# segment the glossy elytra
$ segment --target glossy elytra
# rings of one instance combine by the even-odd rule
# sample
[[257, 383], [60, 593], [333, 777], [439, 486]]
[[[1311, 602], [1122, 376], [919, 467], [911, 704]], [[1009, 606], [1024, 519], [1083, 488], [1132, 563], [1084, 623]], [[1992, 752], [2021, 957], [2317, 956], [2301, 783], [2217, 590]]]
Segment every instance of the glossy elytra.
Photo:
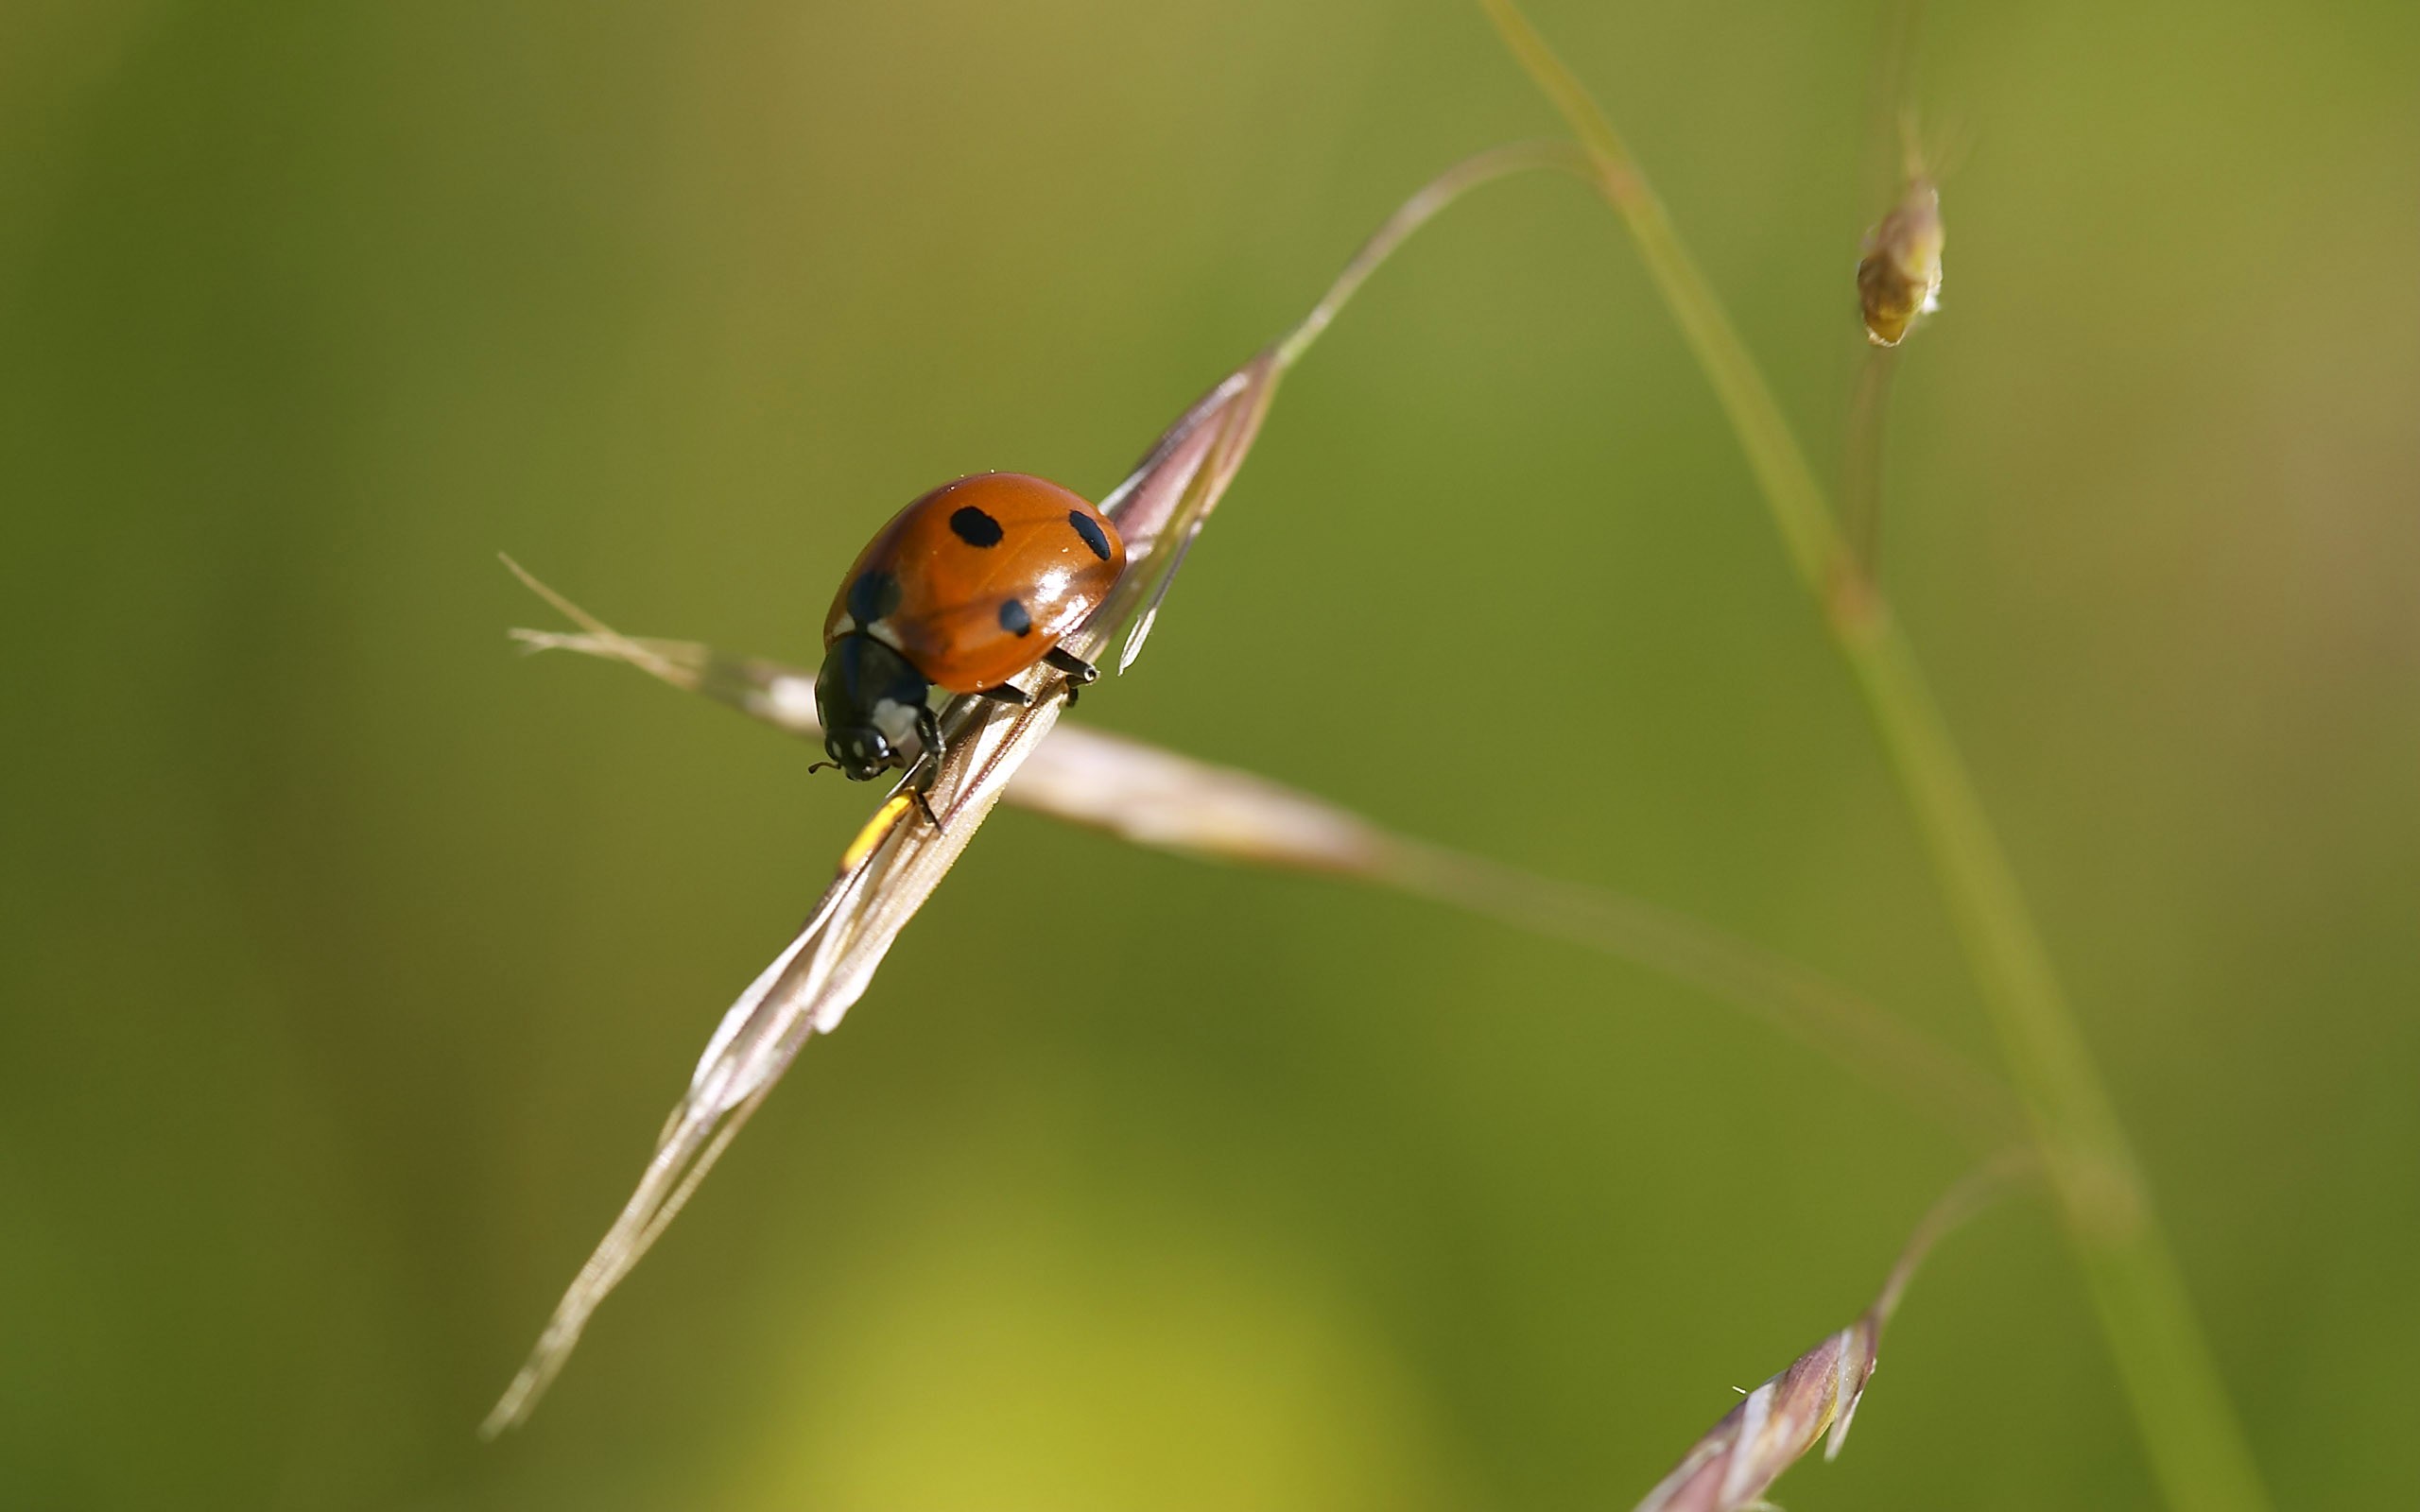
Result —
[[[1037, 476], [995, 472], [963, 478], [929, 491], [909, 504], [873, 539], [844, 577], [824, 627], [825, 658], [815, 687], [830, 759], [853, 780], [865, 781], [904, 765], [927, 788], [937, 772], [942, 744], [928, 697], [932, 686], [1022, 705], [1028, 697], [1009, 680], [1043, 662], [1066, 674], [1068, 694], [1097, 678], [1096, 669], [1058, 645], [1105, 597], [1125, 565], [1125, 549], [1112, 523], [1082, 497]], [[912, 735], [917, 755], [905, 753]]]

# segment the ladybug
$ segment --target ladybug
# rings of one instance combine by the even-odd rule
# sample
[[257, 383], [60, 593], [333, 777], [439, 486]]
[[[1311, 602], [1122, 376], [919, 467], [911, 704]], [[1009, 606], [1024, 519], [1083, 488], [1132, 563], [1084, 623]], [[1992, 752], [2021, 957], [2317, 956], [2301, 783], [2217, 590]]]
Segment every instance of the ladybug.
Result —
[[[1040, 662], [1065, 674], [1069, 698], [1098, 677], [1097, 668], [1058, 645], [1105, 598], [1125, 566], [1125, 547], [1111, 521], [1084, 498], [1046, 479], [1019, 473], [990, 472], [945, 484], [910, 502], [866, 545], [844, 579], [824, 626], [825, 657], [814, 689], [830, 761], [854, 781], [868, 781], [895, 766], [908, 770], [920, 797], [937, 775], [943, 744], [927, 696], [933, 686], [1021, 706], [1029, 696], [1009, 681]], [[918, 750], [911, 760], [903, 749], [912, 734]]]

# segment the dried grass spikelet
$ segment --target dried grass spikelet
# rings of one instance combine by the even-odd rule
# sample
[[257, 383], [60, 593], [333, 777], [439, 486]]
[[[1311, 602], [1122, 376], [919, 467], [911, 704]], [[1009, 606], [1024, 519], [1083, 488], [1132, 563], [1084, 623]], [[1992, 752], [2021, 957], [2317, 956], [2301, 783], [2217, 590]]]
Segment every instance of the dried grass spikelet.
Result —
[[[1839, 609], [1852, 619], [1874, 612], [1874, 590], [1880, 569], [1884, 436], [1899, 346], [1923, 318], [1939, 309], [1945, 239], [1937, 178], [1919, 146], [1912, 111], [1904, 107], [1898, 112], [1899, 199], [1868, 233], [1857, 273], [1860, 311], [1871, 348], [1852, 403], [1842, 474], [1842, 524], [1850, 553], [1834, 589]], [[1911, 51], [1915, 0], [1907, 0], [1904, 32], [1888, 74], [1901, 75]]]
[[[926, 798], [941, 823], [920, 822], [905, 792], [893, 791], [844, 852], [837, 875], [800, 934], [743, 992], [716, 1029], [632, 1194], [559, 1304], [527, 1362], [482, 1425], [490, 1437], [521, 1421], [566, 1361], [595, 1310], [670, 1223], [748, 1117], [813, 1035], [831, 1031], [864, 992], [894, 939], [925, 901], [1059, 718], [1061, 675], [1039, 666], [1015, 680], [1033, 699], [1020, 708], [969, 696], [952, 700], [939, 715], [945, 751]], [[1501, 147], [1465, 160], [1423, 188], [1377, 231], [1302, 322], [1210, 389], [1167, 429], [1129, 476], [1100, 502], [1127, 547], [1128, 567], [1100, 608], [1062, 644], [1074, 655], [1097, 662], [1123, 628], [1120, 671], [1138, 655], [1175, 572], [1250, 450], [1280, 376], [1308, 347], [1373, 269], [1409, 233], [1467, 188], [1517, 171], [1571, 165], [1571, 149], [1558, 143]], [[637, 661], [665, 676], [681, 670], [659, 652], [632, 644]]]
[[1900, 198], [1867, 235], [1856, 274], [1860, 308], [1870, 342], [1878, 347], [1897, 347], [1923, 317], [1938, 310], [1943, 276], [1944, 228], [1936, 176], [1926, 169], [1922, 153], [1915, 147], [1913, 126], [1903, 118], [1902, 132], [1905, 169]]
[[1742, 1399], [1690, 1452], [1674, 1470], [1637, 1504], [1636, 1512], [1729, 1512], [1768, 1506], [1761, 1496], [1783, 1472], [1828, 1435], [1824, 1458], [1836, 1458], [1874, 1366], [1879, 1326], [1871, 1312], [1829, 1337]]
[[1826, 1462], [1838, 1457], [1876, 1362], [1879, 1339], [1916, 1268], [1937, 1240], [1997, 1194], [2011, 1179], [2031, 1167], [2025, 1157], [2001, 1157], [1957, 1184], [1925, 1215], [1909, 1240], [1876, 1300], [1851, 1325], [1830, 1335], [1745, 1397], [1694, 1445], [1679, 1465], [1638, 1503], [1634, 1512], [1741, 1512], [1770, 1506], [1762, 1495], [1784, 1472], [1822, 1442]]

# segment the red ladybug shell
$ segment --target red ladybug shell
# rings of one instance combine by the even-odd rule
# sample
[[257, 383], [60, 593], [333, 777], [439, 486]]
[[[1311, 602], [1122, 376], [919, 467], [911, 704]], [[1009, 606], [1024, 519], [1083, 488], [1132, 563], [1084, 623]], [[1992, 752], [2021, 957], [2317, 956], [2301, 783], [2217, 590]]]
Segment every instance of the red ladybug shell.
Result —
[[995, 472], [970, 476], [934, 490], [910, 503], [877, 534], [851, 568], [826, 619], [825, 645], [854, 631], [866, 631], [899, 651], [930, 681], [953, 692], [969, 693], [998, 685], [1033, 665], [1101, 602], [1125, 565], [1125, 549], [1113, 524], [1089, 501], [1042, 477]]

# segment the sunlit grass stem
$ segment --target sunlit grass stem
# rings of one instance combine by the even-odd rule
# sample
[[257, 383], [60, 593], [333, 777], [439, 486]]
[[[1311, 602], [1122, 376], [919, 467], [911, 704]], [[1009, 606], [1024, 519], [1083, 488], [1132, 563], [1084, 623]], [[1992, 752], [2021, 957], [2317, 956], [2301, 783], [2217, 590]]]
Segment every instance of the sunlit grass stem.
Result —
[[1766, 952], [1700, 920], [1626, 896], [1564, 883], [1422, 842], [1392, 835], [1363, 874], [1394, 887], [1645, 967], [1737, 1007], [1764, 1024], [1823, 1052], [1871, 1084], [1893, 1092], [1981, 1152], [1997, 1152], [2022, 1137], [2018, 1115], [2005, 1088], [1961, 1057], [1796, 961]]
[[1590, 177], [1590, 160], [1566, 141], [1552, 139], [1510, 144], [1471, 155], [1428, 182], [1397, 208], [1362, 245], [1312, 310], [1274, 345], [1275, 366], [1282, 370], [1291, 367], [1322, 335], [1370, 275], [1413, 232], [1468, 190], [1494, 180], [1541, 168], [1558, 169], [1585, 179]]
[[[1264, 779], [1070, 722], [1059, 725], [1007, 787], [1006, 800], [1143, 845], [1195, 858], [1289, 869], [1377, 885], [1620, 959], [1681, 982], [1827, 1056], [1850, 1074], [1900, 1099], [1984, 1153], [2001, 1152], [2023, 1138], [2021, 1115], [2005, 1087], [1965, 1058], [1808, 968], [1697, 919], [1625, 895], [1551, 879], [1390, 831], [1313, 795]], [[531, 649], [562, 649], [624, 662], [684, 691], [698, 693], [793, 735], [821, 742], [808, 695], [813, 674], [760, 659], [727, 656], [700, 644], [623, 636], [508, 559], [509, 568], [585, 633], [516, 630], [513, 637]]]
[[1815, 475], [1762, 374], [1617, 132], [1512, 0], [1480, 0], [1512, 51], [1568, 123], [1591, 159], [1599, 194], [1620, 214], [1735, 430], [1790, 560], [1848, 665], [1914, 816], [1984, 1000], [2159, 1483], [2178, 1512], [2263, 1512], [2269, 1502], [2188, 1298], [2183, 1277], [2152, 1207], [2138, 1164], [2054, 971], [2030, 908], [1903, 630], [1851, 558]]

